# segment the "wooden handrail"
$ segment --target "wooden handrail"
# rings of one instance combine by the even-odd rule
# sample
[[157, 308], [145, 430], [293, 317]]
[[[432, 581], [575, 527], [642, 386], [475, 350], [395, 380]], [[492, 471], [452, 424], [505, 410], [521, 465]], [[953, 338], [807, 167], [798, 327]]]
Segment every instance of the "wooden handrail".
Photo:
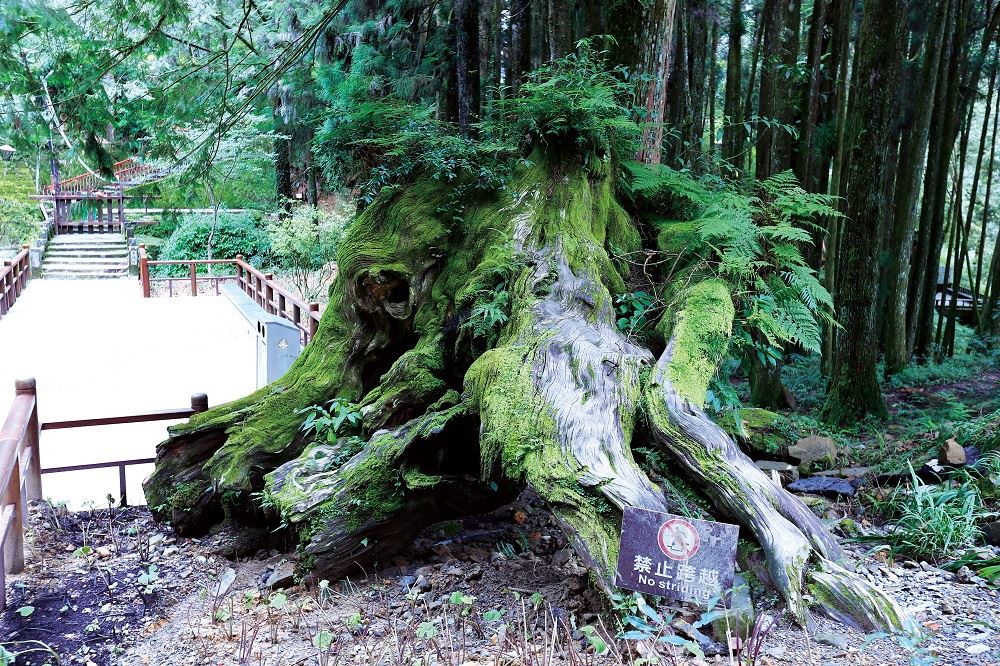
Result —
[[4, 590], [0, 597], [0, 611], [6, 607], [6, 573], [20, 573], [24, 567], [24, 521], [26, 514], [25, 500], [41, 499], [41, 483], [38, 451], [40, 431], [37, 414], [36, 386], [34, 378], [15, 381], [15, 398], [0, 433], [0, 547], [0, 589]]
[[[190, 281], [191, 296], [197, 295], [198, 280], [235, 280], [241, 289], [269, 314], [281, 317], [293, 323], [301, 331], [303, 344], [307, 344], [316, 334], [321, 317], [319, 303], [305, 303], [274, 280], [273, 274], [262, 272], [246, 262], [242, 254], [233, 259], [164, 260], [149, 260], [145, 244], [139, 244], [139, 274], [144, 298], [151, 297], [151, 284], [158, 280], [150, 276], [150, 266], [189, 266], [189, 276], [184, 278], [166, 278], [171, 281], [182, 279]], [[235, 265], [236, 276], [197, 276], [197, 266], [222, 265]]]
[[41, 475], [45, 474], [117, 467], [119, 472], [119, 493], [122, 507], [127, 505], [125, 470], [127, 466], [152, 463], [154, 458], [130, 459], [55, 467], [42, 469], [39, 454], [41, 432], [47, 430], [183, 419], [208, 410], [208, 399], [205, 394], [197, 393], [191, 396], [190, 407], [161, 410], [131, 415], [88, 418], [40, 423], [38, 419], [36, 381], [32, 378], [15, 381], [15, 397], [0, 433], [0, 612], [6, 608], [6, 573], [19, 573], [24, 567], [24, 522], [26, 518], [26, 500], [42, 499]]
[[10, 260], [4, 261], [0, 269], [0, 317], [5, 316], [26, 287], [31, 275], [30, 256], [30, 245], [23, 245], [21, 251]]

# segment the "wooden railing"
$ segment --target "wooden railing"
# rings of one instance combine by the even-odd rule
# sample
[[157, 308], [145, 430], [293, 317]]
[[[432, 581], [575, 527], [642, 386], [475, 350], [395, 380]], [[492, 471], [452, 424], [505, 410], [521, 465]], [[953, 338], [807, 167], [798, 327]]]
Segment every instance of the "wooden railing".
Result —
[[[149, 260], [145, 244], [139, 244], [139, 278], [142, 284], [143, 297], [150, 298], [153, 283], [159, 282], [168, 284], [169, 295], [173, 296], [173, 284], [178, 281], [189, 282], [191, 296], [198, 296], [198, 281], [207, 281], [214, 287], [215, 293], [219, 294], [219, 282], [233, 281], [265, 311], [292, 322], [301, 331], [303, 346], [315, 336], [321, 317], [319, 303], [305, 303], [277, 283], [272, 273], [263, 273], [245, 261], [242, 255], [230, 260]], [[158, 266], [180, 266], [188, 266], [188, 274], [183, 277], [151, 277], [150, 268]], [[198, 275], [198, 266], [220, 266], [231, 265], [235, 267], [235, 275]]]
[[10, 260], [4, 261], [0, 271], [0, 317], [5, 316], [26, 287], [31, 274], [29, 251], [30, 245], [23, 245], [21, 251]]
[[41, 475], [45, 474], [117, 467], [119, 472], [119, 497], [122, 506], [127, 506], [125, 468], [129, 466], [156, 462], [154, 458], [142, 458], [45, 468], [41, 468], [40, 455], [41, 431], [50, 430], [183, 419], [208, 409], [208, 400], [205, 394], [192, 394], [190, 408], [169, 409], [130, 415], [90, 418], [39, 423], [36, 383], [32, 377], [15, 381], [15, 397], [0, 433], [0, 548], [0, 612], [6, 607], [6, 573], [20, 573], [24, 567], [24, 524], [27, 517], [27, 501], [42, 499]]
[[[89, 172], [60, 181], [58, 187], [60, 194], [67, 194], [92, 192], [116, 185], [120, 187], [122, 183], [128, 183], [156, 170], [154, 166], [139, 162], [134, 156], [115, 163], [113, 169], [115, 181], [111, 181], [93, 172]], [[55, 194], [55, 187], [50, 184], [43, 188], [42, 193], [48, 195]]]

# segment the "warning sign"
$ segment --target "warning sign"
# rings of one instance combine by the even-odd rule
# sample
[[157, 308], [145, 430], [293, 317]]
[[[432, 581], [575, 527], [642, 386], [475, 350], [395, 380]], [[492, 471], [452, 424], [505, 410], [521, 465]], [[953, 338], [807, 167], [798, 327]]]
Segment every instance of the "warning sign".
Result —
[[623, 516], [616, 584], [620, 587], [677, 600], [704, 603], [733, 586], [738, 527], [734, 525], [700, 520], [628, 507]]

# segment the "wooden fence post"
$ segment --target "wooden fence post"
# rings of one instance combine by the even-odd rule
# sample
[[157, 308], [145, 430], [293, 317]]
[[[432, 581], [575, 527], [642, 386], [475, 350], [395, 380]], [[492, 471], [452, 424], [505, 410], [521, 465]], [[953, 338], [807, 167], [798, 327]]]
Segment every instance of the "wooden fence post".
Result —
[[[10, 523], [3, 549], [4, 568], [6, 573], [20, 573], [24, 567], [24, 557], [23, 512], [21, 487], [20, 464], [15, 456], [13, 469], [0, 505], [0, 515], [7, 512], [8, 506], [14, 509], [10, 514]], [[16, 441], [8, 440], [5, 444], [16, 446]]]
[[26, 500], [39, 500], [43, 498], [42, 489], [40, 455], [40, 425], [38, 417], [38, 407], [36, 381], [33, 377], [15, 380], [15, 396], [28, 395], [32, 397], [32, 407], [25, 435], [25, 450], [30, 450], [30, 456], [29, 463], [25, 471], [24, 484], [25, 482]]
[[27, 252], [24, 259], [24, 264], [26, 271], [24, 279], [25, 285], [26, 285], [31, 276], [31, 261], [30, 254], [31, 244], [23, 244], [21, 249]]
[[196, 393], [191, 396], [191, 410], [197, 413], [208, 411], [208, 399], [206, 394], [202, 393]]
[[190, 277], [191, 293], [192, 297], [197, 296], [197, 266], [193, 261], [190, 265]]
[[313, 302], [309, 304], [309, 338], [308, 342], [312, 340], [316, 333], [318, 328], [318, 321], [311, 313], [318, 312], [320, 307], [318, 303]]
[[272, 304], [273, 300], [273, 274], [268, 272], [265, 276], [265, 290], [264, 301], [265, 299], [264, 307], [265, 311], [272, 315], [276, 313]]
[[143, 298], [150, 298], [150, 283], [148, 263], [148, 257], [145, 246], [145, 243], [139, 243], [139, 265], [140, 279], [142, 284]]

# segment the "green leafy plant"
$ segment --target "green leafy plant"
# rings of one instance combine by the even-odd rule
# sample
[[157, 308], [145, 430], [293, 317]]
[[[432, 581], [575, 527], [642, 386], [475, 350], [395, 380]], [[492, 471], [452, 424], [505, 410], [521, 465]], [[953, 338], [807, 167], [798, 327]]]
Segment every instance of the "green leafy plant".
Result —
[[[160, 248], [160, 258], [166, 260], [207, 259], [233, 259], [240, 253], [251, 264], [260, 267], [272, 261], [270, 236], [261, 228], [260, 220], [251, 213], [231, 213], [221, 212], [216, 220], [209, 214], [187, 214], [182, 222]], [[160, 275], [186, 276], [190, 268], [182, 265], [153, 267]], [[208, 270], [204, 266], [198, 270]]]
[[363, 416], [355, 404], [340, 398], [335, 398], [324, 405], [315, 405], [295, 411], [306, 416], [300, 430], [320, 442], [325, 442], [333, 447], [324, 454], [333, 458], [337, 466], [347, 461], [361, 450], [365, 441], [360, 435]]
[[652, 295], [644, 291], [637, 291], [621, 295], [615, 298], [616, 311], [618, 316], [616, 322], [618, 329], [630, 336], [642, 338], [647, 334], [654, 320], [652, 314], [655, 309], [655, 300]]
[[979, 492], [967, 474], [960, 480], [940, 485], [925, 484], [910, 466], [911, 484], [908, 489], [901, 488], [896, 491], [883, 507], [895, 523], [886, 535], [886, 539], [894, 552], [913, 558], [935, 561], [975, 544], [982, 537], [979, 525], [988, 515]]

